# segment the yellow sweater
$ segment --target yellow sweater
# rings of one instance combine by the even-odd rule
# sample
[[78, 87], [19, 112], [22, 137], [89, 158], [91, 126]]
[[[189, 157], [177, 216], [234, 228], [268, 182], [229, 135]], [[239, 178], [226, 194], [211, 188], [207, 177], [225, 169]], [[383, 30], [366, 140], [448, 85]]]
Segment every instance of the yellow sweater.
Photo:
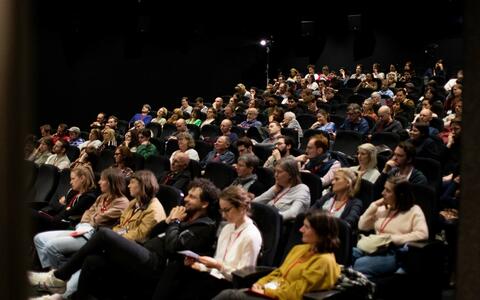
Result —
[[[295, 246], [289, 253], [282, 265], [273, 271], [268, 275], [260, 279], [257, 284], [264, 286], [266, 295], [281, 300], [289, 300], [302, 299], [304, 293], [317, 290], [327, 290], [333, 288], [340, 275], [340, 268], [336, 261], [333, 253], [316, 254], [309, 256], [307, 252], [311, 249], [310, 245], [304, 244]], [[270, 289], [268, 285], [264, 285], [270, 282], [277, 282], [277, 289]]]

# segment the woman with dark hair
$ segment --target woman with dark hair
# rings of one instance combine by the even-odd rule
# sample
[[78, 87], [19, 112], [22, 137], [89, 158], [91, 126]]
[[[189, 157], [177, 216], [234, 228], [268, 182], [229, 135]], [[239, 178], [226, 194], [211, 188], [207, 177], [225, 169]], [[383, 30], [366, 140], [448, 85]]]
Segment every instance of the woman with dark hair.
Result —
[[338, 227], [333, 216], [321, 211], [311, 211], [306, 214], [301, 231], [303, 244], [293, 247], [285, 259], [281, 266], [256, 282], [247, 293], [242, 290], [225, 290], [214, 298], [214, 300], [233, 299], [259, 299], [268, 298], [284, 300], [289, 299], [302, 299], [303, 295], [311, 291], [322, 290], [327, 290], [333, 287], [340, 275], [340, 268], [335, 259], [334, 250], [339, 246], [340, 242], [338, 235]]
[[124, 145], [121, 145], [116, 148], [114, 155], [115, 163], [112, 167], [120, 170], [124, 177], [127, 178], [131, 177], [134, 172], [133, 171], [130, 167], [132, 163], [132, 153], [128, 147]]
[[79, 166], [89, 167], [87, 168], [95, 169], [97, 162], [98, 162], [99, 154], [98, 150], [94, 147], [93, 146], [89, 146], [85, 148], [84, 149], [81, 154], [70, 166], [71, 170], [72, 169]]
[[[392, 176], [386, 182], [382, 194], [383, 198], [373, 202], [360, 218], [358, 226], [360, 230], [366, 231], [375, 230], [375, 234], [384, 238], [390, 241], [388, 248], [383, 252], [378, 252], [369, 253], [356, 247], [352, 250], [354, 259], [353, 268], [370, 278], [376, 276], [392, 273], [398, 269], [398, 262], [395, 255], [397, 250], [407, 243], [427, 239], [429, 234], [427, 225], [424, 214], [419, 206], [414, 204], [415, 200], [412, 191], [411, 185], [404, 177], [396, 176]], [[362, 238], [358, 244], [361, 244]]]
[[253, 200], [255, 202], [267, 204], [276, 207], [282, 216], [284, 221], [295, 218], [299, 214], [306, 211], [310, 205], [310, 191], [307, 185], [303, 184], [300, 178], [300, 174], [297, 163], [294, 159], [282, 158], [275, 166], [275, 185]]
[[358, 188], [357, 183], [358, 179], [355, 172], [347, 168], [340, 168], [335, 171], [334, 179], [332, 181], [332, 191], [328, 193], [314, 203], [312, 207], [314, 209], [320, 209], [325, 211], [338, 218], [345, 220], [354, 231], [357, 227], [359, 218], [362, 212], [363, 206], [362, 201], [354, 196]]
[[124, 136], [124, 140], [122, 144], [120, 144], [129, 148], [131, 152], [136, 152], [137, 148], [138, 147], [140, 143], [138, 137], [138, 130], [136, 129], [131, 129], [127, 131]]
[[239, 269], [250, 266], [255, 266], [262, 243], [262, 237], [260, 232], [248, 215], [250, 208], [250, 202], [253, 196], [240, 187], [236, 186], [229, 186], [220, 193], [219, 200], [220, 211], [224, 219], [227, 223], [222, 229], [218, 238], [214, 257], [206, 256], [199, 256], [197, 260], [186, 256], [184, 265], [188, 268], [183, 268], [177, 279], [181, 278], [181, 282], [189, 282], [189, 289], [184, 289], [172, 288], [171, 285], [163, 287], [164, 294], [159, 298], [164, 299], [210, 299], [226, 288], [232, 288], [232, 272]]
[[201, 129], [204, 125], [216, 125], [217, 113], [216, 109], [212, 107], [209, 107], [206, 114], [206, 118], [200, 126]]
[[191, 116], [190, 118], [186, 120], [186, 124], [192, 124], [198, 126], [199, 126], [202, 124], [202, 120], [200, 118], [200, 109], [196, 108], [195, 107], [192, 111]]
[[455, 110], [455, 107], [458, 102], [462, 101], [463, 85], [461, 84], [455, 84], [452, 89], [451, 92], [445, 101], [444, 105], [444, 109], [445, 113], [452, 112]]
[[430, 130], [429, 124], [424, 122], [417, 122], [413, 124], [409, 133], [410, 137], [408, 141], [412, 143], [415, 147], [416, 151], [416, 157], [425, 157], [434, 159], [438, 161], [441, 161], [446, 150], [446, 148], [442, 141], [439, 138], [431, 136], [429, 132]]
[[79, 166], [71, 170], [70, 177], [70, 184], [71, 188], [67, 191], [66, 195], [61, 197], [55, 205], [49, 205], [39, 210], [32, 210], [33, 222], [33, 233], [36, 233], [51, 230], [59, 230], [74, 227], [78, 222], [80, 216], [95, 202], [96, 197], [94, 175], [91, 168]]

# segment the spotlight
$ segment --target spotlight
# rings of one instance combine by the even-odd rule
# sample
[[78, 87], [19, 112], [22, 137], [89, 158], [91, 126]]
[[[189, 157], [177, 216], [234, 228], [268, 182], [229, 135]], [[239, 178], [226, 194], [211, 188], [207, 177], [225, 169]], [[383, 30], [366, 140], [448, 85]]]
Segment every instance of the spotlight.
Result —
[[267, 44], [267, 40], [263, 39], [260, 41], [260, 45], [262, 46], [266, 46]]

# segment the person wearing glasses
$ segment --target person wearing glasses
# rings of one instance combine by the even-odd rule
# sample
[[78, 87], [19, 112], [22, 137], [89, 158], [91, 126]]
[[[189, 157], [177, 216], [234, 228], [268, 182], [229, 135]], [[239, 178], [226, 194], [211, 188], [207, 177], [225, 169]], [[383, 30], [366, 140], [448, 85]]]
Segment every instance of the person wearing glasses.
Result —
[[113, 167], [119, 169], [124, 177], [129, 178], [133, 175], [133, 171], [130, 167], [130, 166], [132, 162], [132, 153], [128, 147], [124, 145], [119, 145], [116, 149], [114, 153], [115, 165], [114, 163]]
[[151, 131], [147, 128], [145, 128], [140, 131], [138, 135], [138, 139], [140, 144], [137, 148], [136, 154], [137, 153], [141, 155], [146, 159], [150, 156], [157, 155], [158, 155], [158, 151], [155, 145], [153, 145], [150, 141], [151, 135]]
[[229, 186], [220, 193], [219, 200], [220, 212], [223, 218], [227, 223], [222, 229], [218, 238], [214, 257], [206, 256], [200, 256], [196, 259], [187, 256], [184, 261], [185, 267], [177, 277], [179, 283], [188, 282], [189, 289], [182, 289], [174, 285], [165, 286], [161, 295], [155, 295], [160, 297], [154, 299], [211, 299], [220, 292], [225, 289], [233, 287], [232, 282], [232, 272], [247, 266], [255, 266], [262, 244], [262, 237], [260, 232], [252, 220], [248, 215], [250, 208], [250, 202], [253, 196], [242, 188], [237, 186]]

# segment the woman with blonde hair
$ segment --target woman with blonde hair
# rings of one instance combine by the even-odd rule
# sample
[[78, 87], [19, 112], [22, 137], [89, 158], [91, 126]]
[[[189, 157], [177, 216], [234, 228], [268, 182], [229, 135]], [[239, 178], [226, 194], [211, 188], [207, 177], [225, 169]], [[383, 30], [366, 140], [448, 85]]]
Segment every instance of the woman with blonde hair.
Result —
[[98, 148], [100, 152], [106, 149], [110, 149], [114, 150], [117, 146], [117, 143], [114, 129], [108, 128], [107, 128], [102, 131], [103, 137], [103, 141], [102, 145]]
[[373, 144], [369, 143], [365, 143], [358, 146], [357, 158], [360, 165], [356, 166], [350, 167], [350, 169], [358, 173], [360, 178], [368, 181], [372, 183], [375, 183], [377, 179], [380, 175], [380, 173], [377, 168], [377, 149]]
[[358, 221], [363, 210], [363, 204], [361, 200], [355, 197], [357, 190], [357, 181], [358, 180], [356, 173], [348, 168], [341, 168], [336, 170], [332, 183], [332, 191], [328, 193], [316, 201], [312, 207], [312, 209], [320, 209], [326, 211], [332, 215], [341, 219], [349, 223], [352, 229], [357, 229]]
[[168, 115], [168, 111], [167, 108], [163, 107], [161, 107], [157, 112], [157, 117], [153, 118], [151, 122], [160, 124], [162, 127], [166, 122], [166, 116]]
[[193, 160], [199, 161], [200, 159], [197, 151], [194, 149], [195, 145], [195, 141], [192, 136], [192, 135], [186, 132], [182, 132], [177, 135], [177, 139], [179, 148], [179, 150], [174, 151], [170, 157], [170, 162], [173, 163], [173, 158], [175, 157], [176, 153], [181, 152], [188, 154], [189, 158]]

